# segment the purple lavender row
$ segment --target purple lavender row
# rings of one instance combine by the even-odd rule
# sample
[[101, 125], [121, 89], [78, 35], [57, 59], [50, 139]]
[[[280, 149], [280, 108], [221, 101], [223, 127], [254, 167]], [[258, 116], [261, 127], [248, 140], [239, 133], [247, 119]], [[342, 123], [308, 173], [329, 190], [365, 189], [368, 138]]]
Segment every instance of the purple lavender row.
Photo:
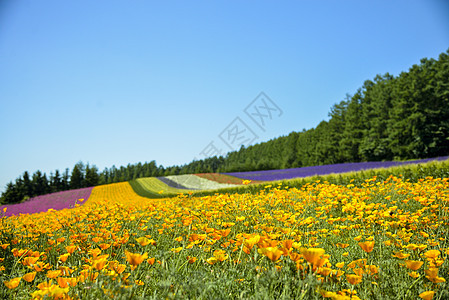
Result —
[[81, 204], [85, 203], [88, 199], [92, 191], [93, 187], [90, 187], [73, 190], [63, 191], [34, 197], [22, 203], [8, 205], [4, 205], [0, 207], [1, 213], [6, 206], [8, 211], [3, 215], [8, 216], [44, 212], [50, 209], [61, 210], [67, 208], [75, 207], [74, 206], [78, 199], [84, 199], [84, 201], [78, 203]]
[[372, 162], [346, 163], [328, 165], [316, 166], [297, 168], [277, 170], [252, 171], [250, 172], [240, 172], [222, 173], [228, 175], [229, 175], [243, 179], [252, 180], [270, 181], [297, 178], [318, 175], [324, 175], [334, 173], [341, 173], [371, 169], [384, 168], [395, 166], [411, 164], [423, 163], [435, 160], [441, 161], [449, 159], [449, 155], [444, 157], [432, 158], [409, 161], [394, 161]]

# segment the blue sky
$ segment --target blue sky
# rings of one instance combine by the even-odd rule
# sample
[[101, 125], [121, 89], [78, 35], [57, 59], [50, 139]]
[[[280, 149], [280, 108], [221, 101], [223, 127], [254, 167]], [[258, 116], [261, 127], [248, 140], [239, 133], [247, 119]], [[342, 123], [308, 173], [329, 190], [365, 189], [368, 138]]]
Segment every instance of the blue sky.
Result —
[[[202, 157], [201, 153], [211, 142], [224, 152], [229, 150], [219, 136], [237, 117], [258, 136], [252, 143], [265, 141], [291, 132], [310, 128], [327, 119], [330, 107], [356, 91], [366, 80], [387, 72], [396, 76], [424, 57], [435, 58], [449, 48], [449, 6], [443, 1], [153, 1], [16, 1], [2, 0], [0, 5], [0, 189], [26, 171], [34, 172], [39, 169], [48, 174], [56, 169], [72, 168], [79, 160], [104, 168], [154, 160], [165, 166], [184, 164]], [[267, 121], [263, 131], [243, 111], [263, 91], [281, 111]]]

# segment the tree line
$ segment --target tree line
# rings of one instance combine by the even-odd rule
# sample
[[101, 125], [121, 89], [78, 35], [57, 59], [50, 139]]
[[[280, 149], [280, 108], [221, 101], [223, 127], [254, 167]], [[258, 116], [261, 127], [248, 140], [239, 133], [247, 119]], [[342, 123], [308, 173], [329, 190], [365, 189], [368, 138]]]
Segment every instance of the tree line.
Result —
[[48, 193], [130, 180], [145, 177], [198, 173], [248, 171], [290, 168], [349, 162], [414, 159], [449, 155], [449, 50], [439, 55], [438, 59], [423, 59], [408, 70], [396, 76], [390, 74], [378, 75], [372, 80], [366, 80], [354, 95], [349, 95], [330, 109], [328, 121], [322, 121], [314, 128], [291, 133], [277, 138], [229, 153], [225, 156], [205, 158], [180, 166], [163, 167], [154, 161], [118, 167], [105, 168], [101, 173], [96, 166], [85, 165], [81, 162], [77, 163], [72, 170], [66, 169], [62, 174], [57, 170], [48, 177], [44, 172], [36, 171], [31, 177], [27, 171], [13, 182], [8, 183], [0, 199], [1, 203], [17, 203], [32, 197]]

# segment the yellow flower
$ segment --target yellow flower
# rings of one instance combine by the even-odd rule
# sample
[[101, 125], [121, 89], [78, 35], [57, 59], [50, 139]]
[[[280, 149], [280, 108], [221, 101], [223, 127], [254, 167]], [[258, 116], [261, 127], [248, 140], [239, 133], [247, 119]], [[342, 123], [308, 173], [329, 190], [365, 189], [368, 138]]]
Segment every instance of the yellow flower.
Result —
[[149, 244], [150, 244], [150, 240], [148, 238], [144, 237], [140, 237], [135, 240], [142, 246], [145, 246]]
[[135, 284], [138, 285], [144, 285], [144, 282], [140, 280], [135, 280]]
[[229, 256], [228, 255], [224, 250], [215, 250], [213, 254], [214, 254], [214, 256], [218, 261], [222, 261], [227, 260]]
[[359, 241], [361, 240], [363, 236], [361, 235], [358, 236], [353, 239], [358, 242]]
[[4, 281], [4, 283], [8, 289], [13, 289], [17, 288], [17, 287], [19, 284], [22, 278], [23, 277], [18, 277], [14, 278], [9, 281]]
[[173, 248], [170, 250], [175, 253], [179, 253], [183, 248], [182, 245], [181, 247]]

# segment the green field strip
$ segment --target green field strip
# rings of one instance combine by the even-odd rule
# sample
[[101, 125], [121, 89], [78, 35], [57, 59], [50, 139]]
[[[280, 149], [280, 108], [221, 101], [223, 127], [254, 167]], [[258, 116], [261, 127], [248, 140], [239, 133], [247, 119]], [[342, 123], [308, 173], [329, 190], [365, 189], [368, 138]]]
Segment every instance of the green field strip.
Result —
[[134, 179], [134, 180], [129, 181], [129, 183], [133, 189], [135, 193], [139, 195], [140, 196], [150, 198], [162, 198], [166, 196], [164, 196], [155, 192], [148, 190], [142, 186], [143, 185], [136, 180], [138, 179]]
[[[180, 193], [186, 193], [191, 190], [185, 189], [180, 189], [169, 186], [160, 180], [154, 177], [148, 177], [146, 178], [141, 178], [134, 180], [130, 182], [134, 189], [139, 195], [151, 198], [158, 198], [176, 195]], [[136, 188], [133, 187], [136, 186]]]

